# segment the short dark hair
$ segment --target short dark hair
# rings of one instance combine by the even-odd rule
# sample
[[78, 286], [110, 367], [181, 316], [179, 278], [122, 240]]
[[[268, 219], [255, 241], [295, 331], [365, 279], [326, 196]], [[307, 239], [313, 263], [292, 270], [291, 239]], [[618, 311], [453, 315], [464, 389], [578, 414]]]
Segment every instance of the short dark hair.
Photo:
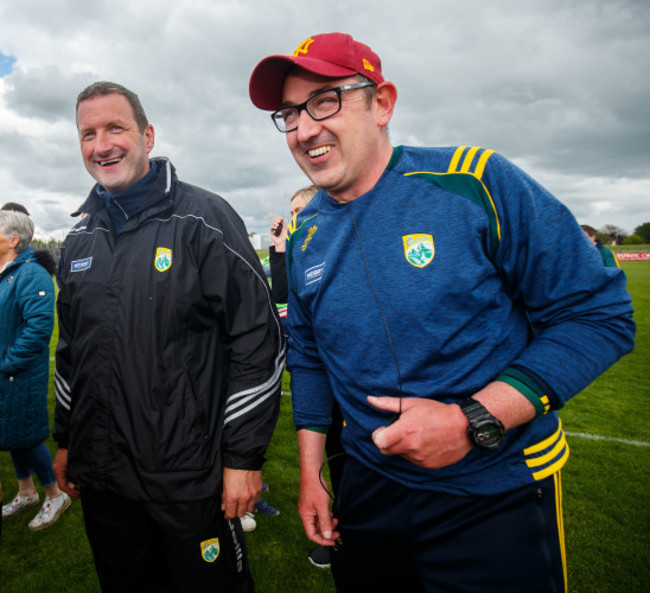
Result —
[[597, 230], [589, 225], [584, 224], [580, 227], [590, 236], [596, 236], [597, 234]]
[[101, 81], [91, 84], [78, 94], [76, 105], [76, 113], [78, 113], [80, 103], [97, 96], [104, 96], [112, 94], [118, 94], [124, 96], [130, 105], [132, 109], [134, 117], [140, 132], [143, 133], [149, 124], [146, 114], [136, 93], [117, 83], [106, 81]]
[[11, 211], [20, 212], [29, 216], [30, 214], [26, 207], [21, 204], [13, 202], [8, 202], [1, 207], [0, 210], [7, 211]]

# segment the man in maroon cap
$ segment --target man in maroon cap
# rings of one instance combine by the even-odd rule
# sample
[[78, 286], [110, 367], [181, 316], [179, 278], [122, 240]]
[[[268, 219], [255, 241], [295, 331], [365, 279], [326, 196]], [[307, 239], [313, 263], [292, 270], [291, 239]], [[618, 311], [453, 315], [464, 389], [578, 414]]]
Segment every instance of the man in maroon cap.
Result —
[[[257, 107], [271, 111], [273, 123], [285, 136], [295, 160], [320, 191], [290, 223], [287, 247], [289, 357], [301, 469], [299, 510], [307, 536], [320, 545], [333, 546], [332, 569], [338, 592], [562, 592], [567, 589], [559, 473], [570, 453], [556, 410], [633, 347], [634, 322], [623, 273], [600, 266], [575, 219], [557, 199], [505, 158], [481, 147], [420, 148], [391, 145], [387, 131], [398, 93], [394, 85], [384, 79], [378, 55], [345, 33], [311, 36], [290, 55], [273, 55], [259, 62], [250, 79], [250, 97]], [[342, 439], [347, 456], [332, 515], [328, 492], [319, 484], [324, 445], [334, 399], [345, 418]], [[563, 245], [561, 260], [547, 245]], [[589, 352], [574, 346], [589, 342]]]

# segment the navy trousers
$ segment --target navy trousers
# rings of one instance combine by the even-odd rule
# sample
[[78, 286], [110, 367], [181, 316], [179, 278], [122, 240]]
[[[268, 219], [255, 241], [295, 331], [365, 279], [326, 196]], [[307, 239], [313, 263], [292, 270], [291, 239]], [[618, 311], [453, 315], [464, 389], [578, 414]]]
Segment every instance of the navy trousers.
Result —
[[566, 571], [559, 474], [508, 493], [490, 497], [463, 497], [428, 491], [412, 490], [380, 475], [348, 456], [334, 510], [341, 536], [332, 554], [332, 570], [338, 593], [491, 593], [564, 593], [566, 589]]

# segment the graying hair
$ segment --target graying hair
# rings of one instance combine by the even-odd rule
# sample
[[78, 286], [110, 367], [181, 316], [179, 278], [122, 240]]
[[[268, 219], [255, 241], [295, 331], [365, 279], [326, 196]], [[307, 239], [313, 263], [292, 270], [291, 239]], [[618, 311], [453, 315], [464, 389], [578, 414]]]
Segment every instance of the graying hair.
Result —
[[21, 212], [6, 210], [0, 211], [0, 233], [8, 239], [16, 235], [20, 239], [15, 249], [16, 253], [20, 253], [30, 246], [34, 233], [34, 225], [32, 219], [28, 216]]

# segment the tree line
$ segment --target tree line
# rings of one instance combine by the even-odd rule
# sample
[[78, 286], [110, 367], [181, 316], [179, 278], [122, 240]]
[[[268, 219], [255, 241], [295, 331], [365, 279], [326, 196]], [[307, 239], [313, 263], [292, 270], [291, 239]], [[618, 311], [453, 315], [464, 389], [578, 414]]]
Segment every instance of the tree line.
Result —
[[614, 225], [606, 225], [599, 229], [596, 236], [605, 244], [622, 245], [631, 245], [650, 244], [650, 222], [645, 222], [635, 228], [633, 234], [629, 234], [622, 229]]

